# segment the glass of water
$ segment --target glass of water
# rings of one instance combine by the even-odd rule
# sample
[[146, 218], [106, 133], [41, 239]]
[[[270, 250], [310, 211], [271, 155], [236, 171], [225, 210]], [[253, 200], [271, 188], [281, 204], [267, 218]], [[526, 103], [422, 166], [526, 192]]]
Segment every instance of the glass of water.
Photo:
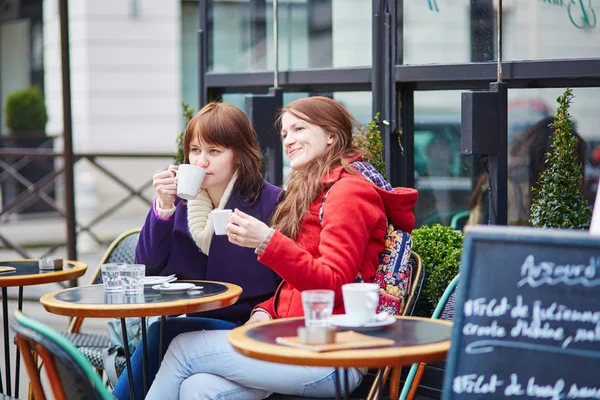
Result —
[[330, 290], [306, 290], [301, 292], [304, 313], [305, 317], [305, 324], [307, 327], [312, 326], [329, 326], [329, 319], [332, 315], [334, 300], [334, 291]]
[[101, 265], [101, 272], [103, 285], [105, 292], [119, 292], [123, 290], [123, 286], [121, 276], [121, 269], [124, 264], [120, 263], [109, 263]]
[[145, 265], [143, 264], [126, 264], [121, 267], [121, 277], [125, 294], [132, 294], [143, 293], [144, 289]]

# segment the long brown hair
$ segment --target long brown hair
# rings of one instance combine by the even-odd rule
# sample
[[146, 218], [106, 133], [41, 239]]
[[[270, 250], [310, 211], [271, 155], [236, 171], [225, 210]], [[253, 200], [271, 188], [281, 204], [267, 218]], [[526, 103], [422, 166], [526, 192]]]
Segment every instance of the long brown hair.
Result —
[[301, 169], [290, 174], [285, 199], [280, 203], [273, 216], [272, 221], [274, 228], [290, 238], [295, 239], [299, 233], [300, 221], [308, 211], [310, 204], [325, 190], [326, 185], [322, 183], [322, 177], [340, 165], [349, 172], [356, 175], [355, 171], [349, 166], [347, 159], [363, 154], [360, 150], [354, 146], [352, 138], [353, 124], [357, 122], [341, 104], [329, 98], [320, 96], [314, 96], [295, 100], [282, 109], [279, 118], [279, 125], [284, 114], [289, 113], [311, 124], [321, 127], [325, 132], [333, 137], [333, 142], [327, 148], [324, 154]]
[[234, 187], [239, 193], [248, 199], [249, 203], [255, 202], [261, 192], [264, 182], [260, 172], [262, 162], [257, 139], [255, 132], [246, 116], [239, 108], [227, 103], [211, 102], [205, 106], [191, 119], [186, 128], [184, 138], [184, 162], [189, 164], [190, 143], [196, 136], [200, 142], [230, 149], [234, 152], [234, 158], [238, 164], [236, 181]]

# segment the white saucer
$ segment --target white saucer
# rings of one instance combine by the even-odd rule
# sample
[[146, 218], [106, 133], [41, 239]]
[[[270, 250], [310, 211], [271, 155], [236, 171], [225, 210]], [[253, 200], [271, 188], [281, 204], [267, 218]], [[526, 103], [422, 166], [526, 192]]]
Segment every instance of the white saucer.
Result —
[[164, 294], [180, 294], [184, 293], [189, 289], [193, 288], [195, 285], [192, 283], [170, 283], [168, 287], [161, 287], [161, 285], [156, 285], [152, 286], [152, 289], [159, 291]]
[[385, 319], [381, 321], [371, 321], [364, 324], [359, 325], [354, 322], [345, 314], [339, 314], [337, 315], [332, 315], [329, 320], [331, 324], [338, 327], [343, 329], [347, 329], [357, 331], [370, 331], [377, 330], [395, 323], [396, 319], [395, 317], [390, 315]]
[[165, 276], [147, 276], [143, 278], [144, 286], [155, 286], [153, 285], [161, 284], [166, 281], [176, 280], [176, 278], [172, 278]]

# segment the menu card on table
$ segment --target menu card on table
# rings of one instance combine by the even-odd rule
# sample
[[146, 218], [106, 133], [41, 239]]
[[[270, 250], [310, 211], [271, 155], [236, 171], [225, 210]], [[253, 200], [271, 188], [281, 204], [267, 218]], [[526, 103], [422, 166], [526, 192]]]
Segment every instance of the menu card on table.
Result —
[[546, 399], [597, 398], [600, 394], [600, 239], [585, 232], [569, 230], [478, 226], [467, 231], [463, 249], [458, 297], [450, 354], [447, 364], [444, 386], [444, 399], [542, 398]]

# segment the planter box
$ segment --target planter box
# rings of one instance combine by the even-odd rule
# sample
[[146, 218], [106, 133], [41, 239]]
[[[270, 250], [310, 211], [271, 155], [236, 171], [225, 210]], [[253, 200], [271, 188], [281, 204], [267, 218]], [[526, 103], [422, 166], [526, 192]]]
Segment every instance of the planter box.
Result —
[[[22, 176], [33, 184], [37, 183], [54, 170], [54, 157], [35, 158], [31, 158], [23, 165], [17, 168], [15, 165], [21, 161], [23, 157], [17, 156], [3, 157], [3, 160], [17, 169]], [[40, 148], [49, 149], [53, 149], [53, 138], [44, 136], [42, 137], [26, 137], [22, 138], [6, 137], [0, 138], [0, 148], [22, 148], [35, 149]], [[3, 169], [0, 169], [0, 189], [2, 193], [2, 209], [5, 209], [10, 203], [27, 189], [22, 183], [10, 175], [7, 175]], [[29, 214], [55, 211], [51, 206], [39, 198], [39, 196], [35, 196], [26, 201], [25, 206], [19, 206], [18, 214]], [[55, 199], [55, 181], [44, 188], [44, 192], [53, 199]]]

